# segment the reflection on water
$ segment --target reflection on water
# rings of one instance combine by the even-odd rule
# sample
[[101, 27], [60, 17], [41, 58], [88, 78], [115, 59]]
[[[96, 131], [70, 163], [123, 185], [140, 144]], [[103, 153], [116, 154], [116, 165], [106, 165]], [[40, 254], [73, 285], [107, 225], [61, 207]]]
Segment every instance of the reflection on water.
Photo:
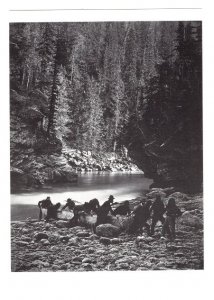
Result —
[[38, 201], [50, 196], [53, 203], [60, 202], [63, 204], [67, 198], [71, 198], [80, 202], [81, 203], [88, 201], [93, 198], [97, 198], [101, 203], [105, 201], [110, 194], [114, 195], [116, 201], [123, 201], [123, 200], [136, 198], [137, 196], [142, 195], [144, 191], [148, 189], [150, 184], [152, 183], [152, 180], [144, 177], [143, 173], [87, 173], [85, 174], [80, 174], [78, 179], [78, 183], [75, 184], [55, 186], [43, 188], [32, 192], [12, 194], [11, 197], [11, 204], [37, 204]]

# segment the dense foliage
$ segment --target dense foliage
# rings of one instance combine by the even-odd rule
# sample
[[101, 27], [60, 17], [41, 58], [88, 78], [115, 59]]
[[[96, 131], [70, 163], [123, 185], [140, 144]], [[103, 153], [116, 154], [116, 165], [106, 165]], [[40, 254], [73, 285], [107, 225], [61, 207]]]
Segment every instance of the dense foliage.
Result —
[[[52, 151], [61, 151], [63, 146], [89, 151], [93, 153], [120, 151], [126, 146], [132, 156], [141, 168], [158, 182], [184, 181], [189, 183], [190, 177], [196, 186], [200, 185], [202, 178], [202, 78], [201, 51], [201, 22], [104, 22], [102, 23], [17, 23], [10, 25], [10, 65], [11, 95], [28, 99], [23, 105], [21, 118], [29, 119], [29, 126], [34, 126], [35, 150], [43, 151], [40, 146], [44, 145]], [[16, 115], [21, 101], [11, 101], [11, 113]]]

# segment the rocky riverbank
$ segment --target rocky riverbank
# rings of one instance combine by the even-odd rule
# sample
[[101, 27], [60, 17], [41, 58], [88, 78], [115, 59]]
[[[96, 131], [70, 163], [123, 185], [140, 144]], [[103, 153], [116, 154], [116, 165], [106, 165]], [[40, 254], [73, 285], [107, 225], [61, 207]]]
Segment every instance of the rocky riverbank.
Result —
[[77, 182], [78, 172], [103, 171], [140, 171], [128, 156], [126, 148], [122, 147], [119, 152], [115, 153], [105, 151], [98, 153], [93, 153], [90, 151], [81, 151], [77, 149], [73, 149], [73, 144], [65, 141], [60, 134], [51, 136], [47, 135], [47, 129], [49, 106], [49, 100], [40, 90], [34, 90], [27, 94], [20, 94], [14, 90], [11, 90], [10, 136], [11, 182], [11, 187], [12, 191], [18, 190], [22, 188], [40, 187], [45, 184], [56, 184]]
[[61, 154], [50, 154], [52, 155], [44, 154], [36, 155], [33, 153], [17, 153], [16, 157], [12, 160], [11, 169], [11, 178], [12, 190], [20, 189], [18, 187], [40, 187], [45, 184], [53, 184], [78, 182], [78, 172], [108, 171], [108, 172], [123, 171], [134, 171], [140, 172], [137, 166], [133, 164], [130, 158], [112, 153], [106, 153], [102, 155], [97, 154], [93, 156], [89, 150], [89, 152], [72, 149], [64, 148]]
[[[129, 235], [123, 231], [111, 231], [107, 233], [101, 230], [97, 235], [92, 233], [91, 229], [78, 226], [71, 228], [66, 228], [67, 222], [62, 220], [54, 221], [50, 223], [40, 222], [31, 220], [11, 222], [11, 231], [12, 271], [18, 272], [27, 271], [63, 271], [128, 270], [151, 270], [182, 269], [203, 269], [203, 203], [201, 195], [188, 196], [180, 193], [174, 193], [177, 203], [183, 212], [183, 216], [177, 221], [177, 239], [173, 242], [166, 239], [161, 236], [161, 225], [157, 226], [154, 237], [147, 236], [146, 233], [141, 236], [135, 235]], [[142, 199], [138, 198], [131, 202], [134, 207]], [[158, 190], [152, 190], [153, 196]]]

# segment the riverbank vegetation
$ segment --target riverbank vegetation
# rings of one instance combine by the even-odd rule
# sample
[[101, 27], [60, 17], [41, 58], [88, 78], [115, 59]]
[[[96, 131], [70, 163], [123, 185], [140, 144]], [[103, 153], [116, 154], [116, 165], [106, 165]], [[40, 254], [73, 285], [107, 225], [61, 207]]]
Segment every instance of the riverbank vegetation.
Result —
[[[101, 22], [99, 23], [15, 23], [10, 25], [10, 76], [11, 100], [10, 104], [11, 118], [11, 182], [22, 185], [38, 185], [48, 182], [75, 181], [75, 166], [64, 153], [74, 149], [88, 152], [100, 158], [112, 153], [125, 158], [126, 169], [130, 157], [135, 164], [144, 171], [146, 176], [153, 178], [156, 186], [178, 186], [188, 192], [202, 190], [202, 75], [201, 52], [201, 22]], [[86, 164], [79, 169], [92, 168]]]

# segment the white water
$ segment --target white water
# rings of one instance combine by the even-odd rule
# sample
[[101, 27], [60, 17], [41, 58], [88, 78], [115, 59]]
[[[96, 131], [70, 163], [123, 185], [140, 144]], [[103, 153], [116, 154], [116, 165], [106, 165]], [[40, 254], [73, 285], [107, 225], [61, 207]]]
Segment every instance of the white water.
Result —
[[64, 185], [48, 187], [44, 188], [31, 192], [12, 194], [11, 197], [11, 204], [32, 204], [37, 205], [38, 201], [44, 199], [48, 196], [50, 196], [53, 203], [59, 202], [63, 205], [68, 197], [82, 203], [88, 201], [93, 198], [97, 198], [102, 204], [106, 200], [111, 193], [115, 198], [114, 202], [118, 202], [135, 198], [138, 196], [142, 195], [144, 191], [148, 189], [150, 184], [152, 183], [152, 180], [144, 177], [143, 173], [126, 173], [118, 172], [116, 173], [92, 173], [80, 174], [78, 180], [77, 184]]

